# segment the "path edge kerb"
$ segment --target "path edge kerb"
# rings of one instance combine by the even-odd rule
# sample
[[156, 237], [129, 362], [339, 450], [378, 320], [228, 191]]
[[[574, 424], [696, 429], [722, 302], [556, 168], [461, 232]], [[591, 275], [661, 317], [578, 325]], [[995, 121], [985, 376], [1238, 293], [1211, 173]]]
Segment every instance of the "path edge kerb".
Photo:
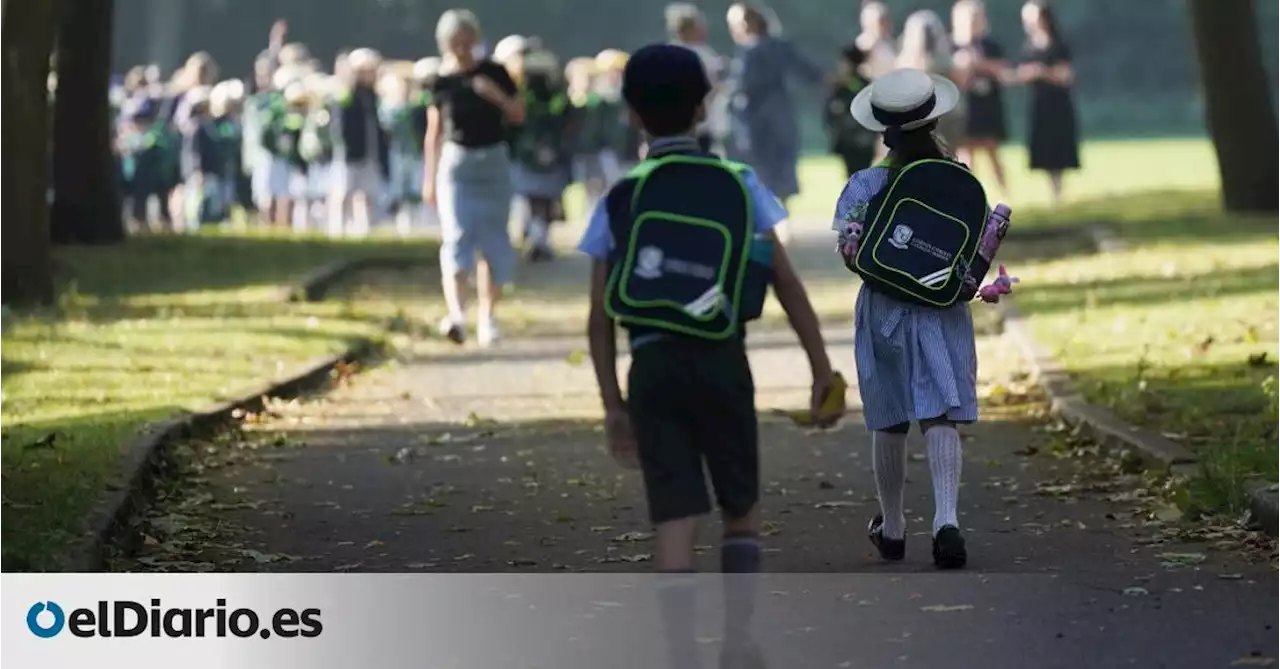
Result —
[[322, 300], [333, 287], [357, 272], [374, 269], [407, 269], [422, 265], [429, 261], [424, 258], [406, 255], [407, 256], [373, 256], [340, 261], [323, 266], [308, 275], [301, 281], [282, 290], [281, 301], [290, 302], [313, 302]]
[[[1016, 305], [1016, 300], [1003, 300], [997, 304], [1005, 335], [1013, 341], [1028, 364], [1033, 377], [1048, 396], [1051, 413], [1081, 434], [1089, 437], [1105, 448], [1114, 450], [1127, 449], [1139, 457], [1147, 468], [1177, 474], [1188, 474], [1194, 471], [1197, 457], [1185, 447], [1155, 432], [1126, 423], [1109, 408], [1089, 403], [1077, 390], [1068, 373], [1048, 351], [1036, 340], [1026, 319]], [[1095, 253], [1103, 254], [1123, 249], [1123, 244], [1105, 225], [1090, 225], [1086, 231]]]
[[[259, 412], [270, 398], [290, 399], [323, 390], [340, 366], [368, 362], [383, 353], [383, 346], [372, 338], [359, 338], [351, 341], [344, 351], [312, 364], [293, 376], [267, 384], [238, 398], [158, 423], [145, 426], [127, 447], [118, 483], [91, 512], [87, 535], [72, 553], [67, 570], [73, 572], [101, 572], [114, 547], [130, 546], [133, 517], [151, 504], [159, 482], [173, 468], [168, 456], [169, 447], [181, 440], [211, 435], [231, 423], [238, 412]], [[422, 261], [411, 257], [369, 257], [338, 262], [322, 267], [294, 285], [282, 290], [282, 301], [318, 301], [335, 285], [358, 271], [369, 269], [409, 267]]]

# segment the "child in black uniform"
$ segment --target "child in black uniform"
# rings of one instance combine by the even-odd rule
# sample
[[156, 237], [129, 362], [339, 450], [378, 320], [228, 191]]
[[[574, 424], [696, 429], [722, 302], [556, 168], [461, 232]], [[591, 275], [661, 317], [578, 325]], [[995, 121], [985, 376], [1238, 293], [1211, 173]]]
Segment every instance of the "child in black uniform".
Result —
[[858, 93], [870, 83], [861, 73], [866, 59], [866, 53], [853, 44], [842, 50], [838, 71], [841, 84], [829, 94], [824, 111], [824, 124], [829, 141], [830, 151], [841, 159], [846, 169], [847, 178], [857, 171], [869, 167], [874, 157], [879, 137], [858, 124], [850, 115], [850, 105]]
[[[612, 187], [592, 215], [578, 249], [594, 258], [588, 331], [592, 358], [606, 412], [606, 436], [615, 459], [642, 470], [651, 520], [655, 524], [658, 568], [665, 573], [693, 572], [697, 522], [711, 510], [703, 468], [709, 473], [724, 523], [720, 569], [725, 573], [750, 574], [760, 569], [758, 434], [753, 382], [746, 352], [743, 322], [758, 316], [770, 281], [808, 356], [813, 376], [813, 408], [816, 415], [833, 377], [814, 311], [773, 229], [788, 214], [749, 168], [700, 151], [693, 129], [705, 116], [704, 100], [711, 87], [696, 53], [679, 46], [653, 45], [634, 53], [625, 67], [623, 95], [635, 123], [645, 130], [649, 142], [645, 161]], [[673, 581], [661, 593], [673, 654], [683, 658], [696, 651], [692, 627], [692, 583]], [[726, 588], [726, 646], [741, 649], [754, 600], [750, 588]], [[616, 375], [615, 320], [628, 330], [632, 359], [625, 401]]]

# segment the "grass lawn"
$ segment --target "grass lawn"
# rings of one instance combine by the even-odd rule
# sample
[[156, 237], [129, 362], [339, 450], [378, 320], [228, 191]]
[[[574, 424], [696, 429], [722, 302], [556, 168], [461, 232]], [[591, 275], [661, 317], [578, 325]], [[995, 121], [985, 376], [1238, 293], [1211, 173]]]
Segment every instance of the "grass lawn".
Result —
[[58, 306], [44, 311], [5, 315], [2, 376], [3, 552], [6, 569], [57, 570], [75, 538], [83, 531], [86, 514], [118, 473], [119, 457], [142, 425], [250, 391], [251, 385], [289, 374], [308, 362], [343, 349], [354, 338], [377, 335], [395, 310], [389, 302], [286, 304], [279, 301], [280, 289], [327, 262], [367, 255], [433, 255], [427, 242], [374, 241], [336, 242], [265, 235], [241, 236], [211, 234], [190, 237], [170, 236], [135, 239], [124, 246], [62, 249], [56, 258], [62, 290]]
[[[1279, 246], [1276, 217], [1225, 215], [1219, 208], [1215, 193], [1187, 191], [1130, 195], [1071, 206], [1044, 215], [1030, 210], [1027, 215], [1045, 221], [1109, 221], [1128, 249], [1101, 255], [1072, 255], [1040, 262], [1021, 262], [1013, 250], [1005, 260], [1023, 281], [1017, 304], [1030, 318], [1036, 337], [1068, 367], [1088, 400], [1111, 406], [1126, 420], [1156, 430], [1192, 449], [1203, 461], [1203, 475], [1191, 484], [1189, 504], [1193, 509], [1240, 510], [1244, 503], [1242, 483], [1252, 475], [1277, 480], [1277, 445], [1278, 271]], [[1023, 223], [1015, 211], [1015, 226]]]
[[[1067, 175], [1063, 198], [1069, 203], [1154, 190], [1206, 189], [1216, 187], [1218, 176], [1212, 146], [1208, 140], [1200, 138], [1173, 139], [1103, 140], [1085, 142], [1082, 147], [1082, 170]], [[835, 157], [827, 155], [811, 155], [802, 158], [798, 169], [802, 193], [788, 202], [789, 212], [798, 219], [828, 220], [846, 180], [843, 166]], [[1001, 193], [996, 186], [991, 168], [984, 158], [980, 158], [976, 170], [986, 185], [990, 199], [1003, 199], [1016, 209], [1043, 206], [1051, 202], [1047, 176], [1028, 170], [1026, 152], [1022, 145], [1004, 146], [1000, 153], [1009, 180], [1009, 191]], [[572, 221], [584, 215], [581, 190], [571, 187], [565, 204]]]

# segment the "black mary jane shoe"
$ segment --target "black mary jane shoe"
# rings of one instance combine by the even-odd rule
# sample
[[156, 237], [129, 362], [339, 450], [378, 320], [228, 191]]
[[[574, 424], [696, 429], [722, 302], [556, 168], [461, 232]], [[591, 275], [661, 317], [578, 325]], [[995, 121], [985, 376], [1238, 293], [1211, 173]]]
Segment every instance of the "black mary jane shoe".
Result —
[[963, 536], [956, 526], [946, 525], [939, 529], [933, 540], [932, 552], [935, 565], [938, 569], [959, 569], [965, 567], [967, 563], [967, 553]]
[[905, 537], [900, 539], [891, 539], [884, 536], [883, 529], [883, 518], [882, 514], [877, 514], [870, 522], [868, 528], [868, 538], [877, 549], [882, 559], [888, 561], [902, 561], [905, 556]]

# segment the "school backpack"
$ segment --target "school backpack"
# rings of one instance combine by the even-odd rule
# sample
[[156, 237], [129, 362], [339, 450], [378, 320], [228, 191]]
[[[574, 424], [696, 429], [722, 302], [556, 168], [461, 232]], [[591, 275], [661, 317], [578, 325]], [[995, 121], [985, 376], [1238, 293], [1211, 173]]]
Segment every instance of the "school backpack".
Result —
[[940, 159], [927, 159], [911, 163], [891, 173], [888, 185], [869, 202], [857, 251], [847, 265], [861, 276], [871, 289], [902, 301], [930, 307], [945, 308], [974, 297], [973, 291], [985, 276], [988, 262], [979, 262], [977, 251], [987, 223], [988, 211], [984, 189], [976, 177], [961, 163]]
[[605, 297], [606, 312], [625, 327], [661, 330], [709, 340], [725, 340], [739, 333], [743, 323], [759, 317], [772, 273], [772, 245], [768, 237], [754, 234], [752, 199], [743, 179], [747, 167], [712, 155], [673, 153], [650, 158], [636, 166], [620, 185], [631, 184], [626, 212], [610, 211], [611, 231], [616, 242]]

